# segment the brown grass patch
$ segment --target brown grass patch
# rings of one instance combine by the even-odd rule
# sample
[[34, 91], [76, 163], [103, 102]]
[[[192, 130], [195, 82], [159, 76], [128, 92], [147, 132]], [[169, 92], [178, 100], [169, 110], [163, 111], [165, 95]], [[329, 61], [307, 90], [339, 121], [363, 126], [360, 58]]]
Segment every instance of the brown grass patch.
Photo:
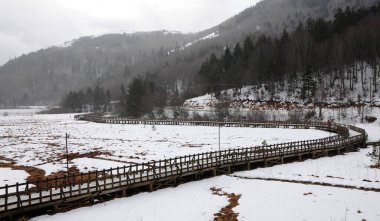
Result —
[[56, 143], [45, 143], [49, 146], [47, 147], [60, 147], [60, 145]]
[[[92, 151], [93, 152], [83, 153], [69, 153], [68, 157], [70, 161], [71, 160], [81, 158], [94, 158], [103, 155], [109, 156], [112, 155], [110, 152]], [[66, 159], [66, 154], [61, 154], [57, 157], [59, 157], [59, 159]]]
[[[70, 183], [77, 182], [86, 182], [91, 179], [92, 180], [96, 178], [96, 173], [93, 172], [87, 173], [80, 177], [81, 172], [74, 166], [69, 168], [69, 172], [70, 178], [66, 180], [64, 179], [58, 179], [67, 175], [67, 171], [59, 171], [46, 176], [46, 172], [43, 170], [35, 167], [25, 166], [20, 166], [18, 165], [10, 159], [3, 157], [5, 156], [0, 156], [0, 160], [9, 161], [6, 163], [0, 163], [0, 168], [10, 168], [14, 170], [23, 170], [29, 174], [26, 180], [30, 183], [32, 183], [38, 188], [42, 188], [42, 189], [57, 185]], [[58, 178], [56, 182], [55, 178]]]
[[233, 209], [234, 208], [239, 205], [238, 200], [240, 199], [241, 195], [237, 195], [233, 193], [228, 193], [221, 190], [223, 189], [219, 188], [213, 187], [209, 189], [212, 191], [212, 194], [220, 196], [227, 196], [229, 200], [229, 204], [225, 207], [220, 210], [219, 212], [214, 214], [214, 221], [237, 221], [237, 218], [239, 214], [234, 212]]

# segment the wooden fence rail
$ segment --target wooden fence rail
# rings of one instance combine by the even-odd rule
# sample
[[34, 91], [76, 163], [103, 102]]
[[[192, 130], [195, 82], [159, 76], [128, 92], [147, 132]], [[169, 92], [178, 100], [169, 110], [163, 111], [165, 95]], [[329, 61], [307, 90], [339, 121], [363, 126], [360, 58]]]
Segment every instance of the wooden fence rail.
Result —
[[[46, 207], [56, 206], [62, 203], [83, 199], [91, 199], [100, 195], [112, 193], [124, 193], [128, 189], [162, 184], [167, 181], [175, 181], [179, 178], [209, 171], [215, 175], [220, 171], [227, 173], [231, 172], [231, 167], [237, 167], [244, 166], [245, 169], [249, 169], [251, 164], [261, 161], [265, 166], [274, 162], [283, 161], [288, 158], [301, 157], [305, 155], [316, 157], [325, 155], [332, 151], [339, 153], [343, 151], [351, 151], [365, 146], [367, 136], [365, 130], [353, 126], [337, 124], [328, 124], [321, 122], [252, 122], [244, 121], [240, 122], [226, 121], [161, 120], [152, 120], [109, 118], [93, 115], [78, 115], [74, 119], [103, 123], [167, 125], [229, 126], [234, 127], [253, 127], [274, 128], [278, 127], [291, 128], [314, 128], [337, 133], [337, 135], [325, 138], [268, 145], [208, 152], [136, 164], [75, 175], [57, 177], [33, 182], [17, 183], [0, 187], [0, 218], [7, 217], [29, 211]], [[357, 132], [350, 136], [349, 130]]]

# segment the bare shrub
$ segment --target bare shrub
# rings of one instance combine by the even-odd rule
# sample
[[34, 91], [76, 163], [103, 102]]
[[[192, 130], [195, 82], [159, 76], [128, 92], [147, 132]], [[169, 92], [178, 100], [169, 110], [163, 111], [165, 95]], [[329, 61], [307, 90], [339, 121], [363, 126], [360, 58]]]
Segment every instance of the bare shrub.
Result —
[[176, 107], [172, 107], [173, 117], [173, 118], [178, 119], [187, 119], [189, 115], [188, 110], [187, 110], [184, 108], [180, 106], [174, 106]]
[[291, 110], [288, 112], [289, 120], [293, 122], [298, 122], [302, 121], [303, 117], [303, 111], [301, 110]]
[[313, 110], [308, 110], [310, 111], [306, 111], [305, 116], [304, 115], [305, 120], [310, 120], [312, 118], [316, 116], [316, 112]]
[[366, 116], [365, 119], [367, 122], [372, 123], [376, 121], [378, 119], [376, 117], [372, 116]]
[[261, 111], [258, 110], [254, 111], [253, 111], [247, 114], [247, 119], [251, 121], [262, 122], [266, 120], [267, 118], [265, 111]]

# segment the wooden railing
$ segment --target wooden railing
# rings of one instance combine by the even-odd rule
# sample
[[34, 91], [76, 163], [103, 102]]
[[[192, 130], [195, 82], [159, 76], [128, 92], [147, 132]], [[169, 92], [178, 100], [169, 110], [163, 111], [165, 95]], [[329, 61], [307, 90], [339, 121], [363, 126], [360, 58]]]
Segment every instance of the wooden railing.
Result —
[[[0, 187], [0, 218], [17, 211], [31, 210], [41, 205], [53, 205], [58, 202], [74, 200], [135, 187], [146, 185], [150, 182], [160, 182], [174, 176], [179, 177], [202, 171], [234, 165], [244, 164], [257, 161], [285, 157], [299, 156], [299, 155], [337, 150], [348, 147], [358, 148], [365, 146], [366, 136], [365, 130], [352, 126], [319, 122], [303, 122], [299, 123], [285, 122], [238, 122], [228, 121], [218, 122], [214, 121], [170, 120], [149, 120], [114, 118], [108, 118], [92, 115], [79, 115], [75, 119], [104, 123], [171, 125], [232, 126], [241, 127], [259, 127], [270, 128], [274, 127], [297, 128], [314, 128], [337, 133], [338, 135], [325, 138], [260, 146], [202, 153], [148, 162], [86, 173], [75, 175], [57, 177], [33, 182], [17, 183]], [[349, 129], [359, 134], [348, 137]]]

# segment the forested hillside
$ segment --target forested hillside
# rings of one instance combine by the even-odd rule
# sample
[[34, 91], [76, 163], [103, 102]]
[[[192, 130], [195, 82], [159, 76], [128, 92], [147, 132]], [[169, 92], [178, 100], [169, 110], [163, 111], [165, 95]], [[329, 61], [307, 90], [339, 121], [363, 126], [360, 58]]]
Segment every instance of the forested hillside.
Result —
[[[215, 107], [222, 103], [227, 107], [257, 108], [256, 102], [291, 102], [296, 104], [293, 108], [310, 103], [320, 106], [360, 105], [366, 103], [376, 104], [380, 94], [378, 88], [380, 73], [380, 3], [379, 5], [355, 10], [350, 8], [338, 9], [332, 20], [326, 21], [321, 18], [309, 19], [304, 23], [300, 22], [294, 31], [288, 32], [284, 30], [280, 36], [263, 34], [253, 39], [247, 37], [242, 44], [236, 43], [233, 48], [226, 47], [223, 54], [219, 57], [213, 53], [208, 60], [200, 66], [194, 90], [212, 94], [204, 97], [188, 100], [184, 105], [191, 108], [198, 108]], [[138, 117], [153, 111], [154, 107], [175, 106], [181, 106], [183, 101], [180, 93], [177, 89], [172, 93], [158, 83], [157, 75], [146, 75], [145, 78], [135, 78], [126, 91], [122, 86], [119, 98], [122, 115]], [[68, 108], [80, 110], [83, 104], [99, 106], [95, 105], [98, 99], [86, 99], [81, 92], [69, 94], [63, 105]], [[224, 91], [231, 88], [236, 90]], [[69, 106], [74, 103], [78, 106]], [[181, 94], [191, 97], [191, 95]]]
[[[266, 83], [273, 90], [275, 82], [288, 82], [288, 91], [293, 92], [297, 84], [297, 80], [301, 79], [302, 87], [300, 99], [313, 99], [318, 93], [326, 94], [331, 86], [338, 84], [340, 88], [337, 98], [342, 99], [347, 96], [348, 91], [354, 91], [354, 84], [360, 82], [361, 89], [371, 86], [374, 92], [378, 92], [378, 80], [380, 73], [379, 63], [380, 53], [380, 17], [379, 6], [374, 6], [366, 9], [353, 10], [349, 8], [338, 10], [332, 21], [326, 21], [320, 18], [316, 19], [308, 19], [305, 23], [301, 22], [293, 32], [284, 31], [280, 36], [261, 35], [254, 41], [247, 36], [242, 46], [238, 43], [231, 49], [227, 47], [223, 55], [218, 58], [214, 53], [201, 67], [199, 73], [203, 78], [207, 86], [206, 92], [217, 93], [221, 90], [234, 87], [239, 88], [245, 85], [257, 85]], [[364, 91], [358, 91], [359, 95], [363, 96]], [[323, 96], [318, 99], [325, 100]], [[367, 76], [368, 71], [372, 74]]]
[[226, 46], [232, 49], [236, 42], [242, 42], [246, 36], [252, 36], [252, 40], [258, 40], [254, 36], [264, 33], [270, 36], [280, 34], [285, 29], [290, 32], [295, 29], [300, 21], [305, 21], [308, 17], [328, 19], [332, 18], [336, 8], [350, 6], [354, 8], [367, 5], [371, 5], [379, 0], [265, 0], [247, 9], [221, 24], [207, 30], [192, 34], [184, 34], [176, 32], [161, 31], [146, 33], [122, 34], [111, 34], [95, 37], [85, 37], [75, 40], [63, 47], [53, 47], [37, 51], [11, 60], [0, 68], [0, 106], [8, 106], [38, 104], [58, 104], [63, 96], [70, 91], [84, 91], [89, 87], [93, 88], [100, 87], [110, 91], [112, 99], [120, 97], [120, 84], [127, 85], [134, 76], [155, 75], [155, 82], [168, 90], [173, 95], [176, 91], [185, 98], [203, 93], [204, 86], [199, 83], [199, 77], [197, 73], [202, 63], [214, 52], [218, 57], [223, 54]]
[[[313, 117], [346, 120], [353, 122], [360, 122], [376, 120], [372, 115], [377, 115], [380, 102], [380, 4], [369, 8], [338, 10], [332, 21], [325, 21], [321, 19], [310, 19], [305, 23], [300, 23], [294, 31], [289, 33], [285, 31], [278, 37], [265, 35], [261, 35], [256, 41], [246, 38], [242, 47], [238, 42], [233, 49], [226, 48], [224, 54], [218, 57], [213, 54], [201, 67], [199, 74], [204, 80], [208, 94], [187, 100], [183, 106], [188, 110], [195, 112], [224, 114], [222, 116], [241, 116], [241, 111], [246, 112], [242, 115], [255, 114], [254, 118], [258, 120], [269, 119], [274, 121], [277, 117], [287, 119], [309, 119]], [[268, 114], [269, 110], [273, 112]]]

